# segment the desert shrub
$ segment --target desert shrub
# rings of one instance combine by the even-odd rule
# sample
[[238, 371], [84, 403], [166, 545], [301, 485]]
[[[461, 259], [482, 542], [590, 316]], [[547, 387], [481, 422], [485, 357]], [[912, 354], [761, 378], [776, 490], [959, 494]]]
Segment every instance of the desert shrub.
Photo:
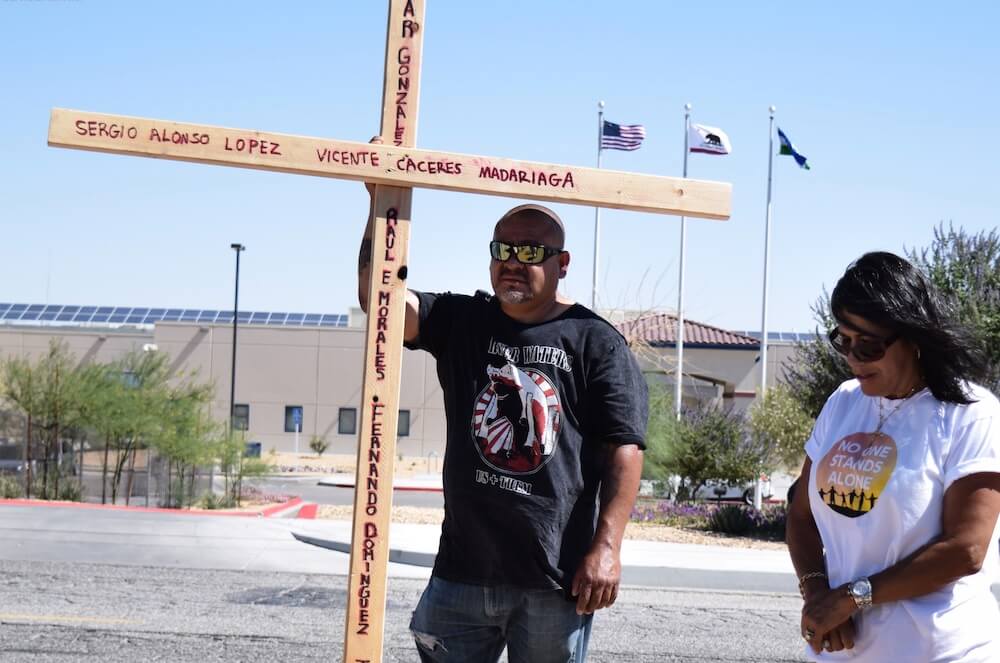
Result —
[[16, 477], [0, 474], [0, 498], [5, 499], [14, 499], [24, 497], [23, 482]]
[[715, 532], [726, 534], [742, 536], [752, 536], [773, 539], [783, 539], [785, 531], [786, 511], [783, 506], [768, 507], [762, 510], [758, 510], [746, 505], [725, 505], [715, 509], [708, 520], [708, 529]]

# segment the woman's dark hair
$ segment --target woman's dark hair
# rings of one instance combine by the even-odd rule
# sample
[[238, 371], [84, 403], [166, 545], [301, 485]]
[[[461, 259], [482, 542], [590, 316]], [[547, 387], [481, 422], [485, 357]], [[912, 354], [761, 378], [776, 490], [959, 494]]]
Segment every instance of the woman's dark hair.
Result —
[[950, 310], [924, 274], [905, 259], [888, 252], [871, 252], [863, 255], [849, 266], [834, 288], [831, 299], [831, 311], [835, 319], [843, 323], [845, 313], [849, 313], [894, 331], [915, 344], [919, 350], [918, 361], [922, 375], [933, 395], [940, 401], [964, 404], [973, 402], [963, 385], [963, 381], [982, 381], [986, 376], [986, 358], [970, 332], [956, 322]]

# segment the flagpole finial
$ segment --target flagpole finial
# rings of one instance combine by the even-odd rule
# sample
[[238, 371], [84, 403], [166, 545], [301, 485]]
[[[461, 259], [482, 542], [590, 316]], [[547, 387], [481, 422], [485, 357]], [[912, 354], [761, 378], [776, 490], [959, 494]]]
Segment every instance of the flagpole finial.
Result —
[[684, 108], [686, 112], [690, 112], [691, 111], [693, 107], [692, 104], [688, 103], [687, 102], [684, 106]]
[[772, 106], [769, 106], [769, 112], [772, 116], [776, 111], [776, 107], [774, 105], [770, 105]]
[[603, 100], [599, 100], [601, 101], [598, 101], [598, 106], [599, 110], [603, 110], [604, 106], [605, 108], [605, 103]]

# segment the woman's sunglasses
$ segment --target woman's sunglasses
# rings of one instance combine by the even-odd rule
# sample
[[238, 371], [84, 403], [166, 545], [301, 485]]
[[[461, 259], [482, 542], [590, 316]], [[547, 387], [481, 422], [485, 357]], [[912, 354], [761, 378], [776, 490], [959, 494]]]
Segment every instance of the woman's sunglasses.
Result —
[[853, 340], [840, 332], [839, 328], [835, 327], [828, 334], [829, 341], [834, 349], [843, 356], [853, 355], [859, 361], [865, 363], [877, 361], [883, 358], [890, 346], [899, 338], [900, 334], [896, 333], [884, 338], [867, 336]]
[[558, 255], [565, 252], [561, 249], [557, 249], [543, 245], [513, 245], [498, 241], [491, 241], [490, 247], [491, 258], [505, 263], [513, 255], [519, 264], [536, 265], [543, 262], [553, 255]]

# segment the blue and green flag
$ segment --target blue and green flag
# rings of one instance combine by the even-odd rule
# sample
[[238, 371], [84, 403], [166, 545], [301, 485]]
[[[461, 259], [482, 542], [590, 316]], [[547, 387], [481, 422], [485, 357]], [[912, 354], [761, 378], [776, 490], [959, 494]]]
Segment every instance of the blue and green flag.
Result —
[[779, 155], [791, 155], [799, 166], [804, 169], [810, 169], [810, 167], [805, 156], [799, 153], [784, 133], [783, 133], [779, 127], [777, 130], [780, 143]]

